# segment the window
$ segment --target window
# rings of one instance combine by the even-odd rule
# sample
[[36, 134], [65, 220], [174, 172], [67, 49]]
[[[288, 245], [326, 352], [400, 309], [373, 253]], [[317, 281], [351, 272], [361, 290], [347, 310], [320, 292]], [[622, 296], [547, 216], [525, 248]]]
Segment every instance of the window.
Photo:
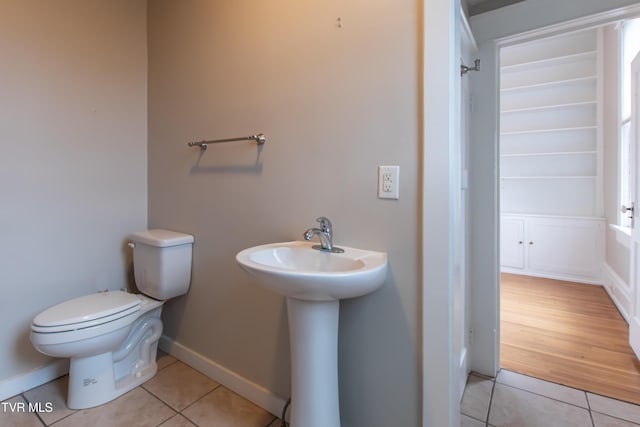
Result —
[[[629, 137], [631, 113], [631, 77], [630, 68], [632, 60], [640, 50], [640, 18], [632, 20], [626, 21], [620, 25], [620, 63], [621, 67], [620, 74], [620, 130], [619, 134], [620, 152], [620, 205], [630, 206], [632, 199], [630, 185], [631, 168], [630, 159], [630, 144]], [[632, 225], [628, 214], [620, 212], [619, 225], [630, 227]]]

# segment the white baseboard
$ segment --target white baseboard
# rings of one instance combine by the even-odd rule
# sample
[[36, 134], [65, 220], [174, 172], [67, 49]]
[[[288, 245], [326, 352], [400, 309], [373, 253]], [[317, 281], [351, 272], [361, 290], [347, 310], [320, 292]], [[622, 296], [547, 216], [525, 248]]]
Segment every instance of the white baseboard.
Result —
[[274, 394], [270, 391], [209, 359], [205, 356], [196, 352], [164, 335], [160, 338], [159, 347], [163, 350], [231, 390], [278, 417], [282, 416], [282, 410], [286, 402], [286, 400]]
[[629, 323], [629, 316], [631, 305], [631, 296], [629, 286], [607, 263], [604, 263], [603, 268], [603, 286], [611, 298], [625, 320]]
[[23, 392], [39, 386], [66, 374], [69, 372], [69, 363], [68, 359], [57, 359], [48, 365], [17, 376], [0, 381], [0, 402]]
[[602, 285], [602, 279], [593, 277], [589, 277], [577, 275], [552, 273], [541, 271], [533, 271], [502, 266], [501, 265], [500, 272], [518, 275], [522, 275], [552, 279], [556, 280], [567, 281], [586, 284], [598, 285]]
[[[162, 350], [172, 355], [226, 387], [280, 418], [286, 400], [274, 394], [270, 391], [233, 372], [202, 355], [163, 335], [160, 339], [159, 346]], [[20, 375], [0, 381], [0, 401], [8, 399], [23, 392], [42, 385], [69, 373], [69, 359], [56, 359], [48, 365]]]

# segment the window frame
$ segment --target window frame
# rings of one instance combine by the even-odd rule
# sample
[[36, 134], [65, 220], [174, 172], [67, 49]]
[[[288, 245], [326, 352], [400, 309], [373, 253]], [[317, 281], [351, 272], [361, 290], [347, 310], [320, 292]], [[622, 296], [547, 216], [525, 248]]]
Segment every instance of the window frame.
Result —
[[[631, 118], [631, 112], [627, 105], [627, 96], [626, 92], [630, 90], [625, 83], [629, 72], [627, 65], [640, 50], [640, 44], [638, 42], [634, 53], [628, 52], [626, 46], [627, 34], [625, 30], [631, 26], [636, 26], [635, 30], [639, 32], [640, 26], [640, 18], [635, 18], [618, 23], [618, 29], [618, 112], [617, 138], [618, 144], [618, 207], [618, 225], [630, 228], [632, 225], [632, 221], [627, 213], [622, 211], [621, 206], [631, 206], [633, 196], [630, 193], [630, 180], [634, 173], [633, 169], [634, 165], [631, 162], [631, 148], [629, 145], [629, 134]], [[627, 117], [623, 114], [627, 112]], [[628, 54], [630, 58], [625, 57]]]

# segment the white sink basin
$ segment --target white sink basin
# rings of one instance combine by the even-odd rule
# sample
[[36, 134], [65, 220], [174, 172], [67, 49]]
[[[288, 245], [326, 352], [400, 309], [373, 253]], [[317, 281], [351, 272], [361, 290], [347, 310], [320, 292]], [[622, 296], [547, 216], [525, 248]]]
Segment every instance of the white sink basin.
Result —
[[386, 253], [343, 247], [345, 253], [331, 253], [312, 249], [313, 243], [300, 241], [269, 244], [246, 249], [236, 254], [236, 260], [243, 269], [258, 279], [258, 283], [270, 290], [285, 296], [303, 300], [316, 301], [327, 301], [362, 296], [379, 288], [385, 281], [387, 269], [387, 257]]
[[293, 241], [259, 246], [243, 250], [236, 255], [236, 260], [245, 271], [256, 277], [258, 283], [264, 287], [287, 297], [287, 305], [291, 354], [291, 411], [290, 426], [295, 427], [340, 427], [338, 371], [338, 342], [339, 300], [365, 295], [377, 289], [384, 283], [387, 272], [387, 254], [383, 253], [344, 247], [344, 253], [323, 252], [312, 248], [312, 242]]

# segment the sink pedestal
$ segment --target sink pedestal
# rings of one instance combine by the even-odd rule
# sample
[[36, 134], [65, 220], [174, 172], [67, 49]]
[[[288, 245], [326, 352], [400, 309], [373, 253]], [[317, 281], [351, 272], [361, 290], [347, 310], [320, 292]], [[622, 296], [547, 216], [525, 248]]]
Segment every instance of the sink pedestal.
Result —
[[291, 414], [290, 423], [291, 427], [340, 427], [338, 375], [338, 341], [339, 301], [307, 301], [288, 297], [287, 302], [291, 355]]
[[257, 279], [260, 285], [287, 298], [288, 316], [291, 352], [291, 427], [340, 427], [338, 372], [338, 324], [340, 299], [360, 297], [375, 291], [384, 283], [387, 273], [387, 254], [343, 246], [343, 253], [331, 253], [314, 249], [313, 243], [293, 241], [256, 246], [239, 252], [235, 258], [242, 268]]

